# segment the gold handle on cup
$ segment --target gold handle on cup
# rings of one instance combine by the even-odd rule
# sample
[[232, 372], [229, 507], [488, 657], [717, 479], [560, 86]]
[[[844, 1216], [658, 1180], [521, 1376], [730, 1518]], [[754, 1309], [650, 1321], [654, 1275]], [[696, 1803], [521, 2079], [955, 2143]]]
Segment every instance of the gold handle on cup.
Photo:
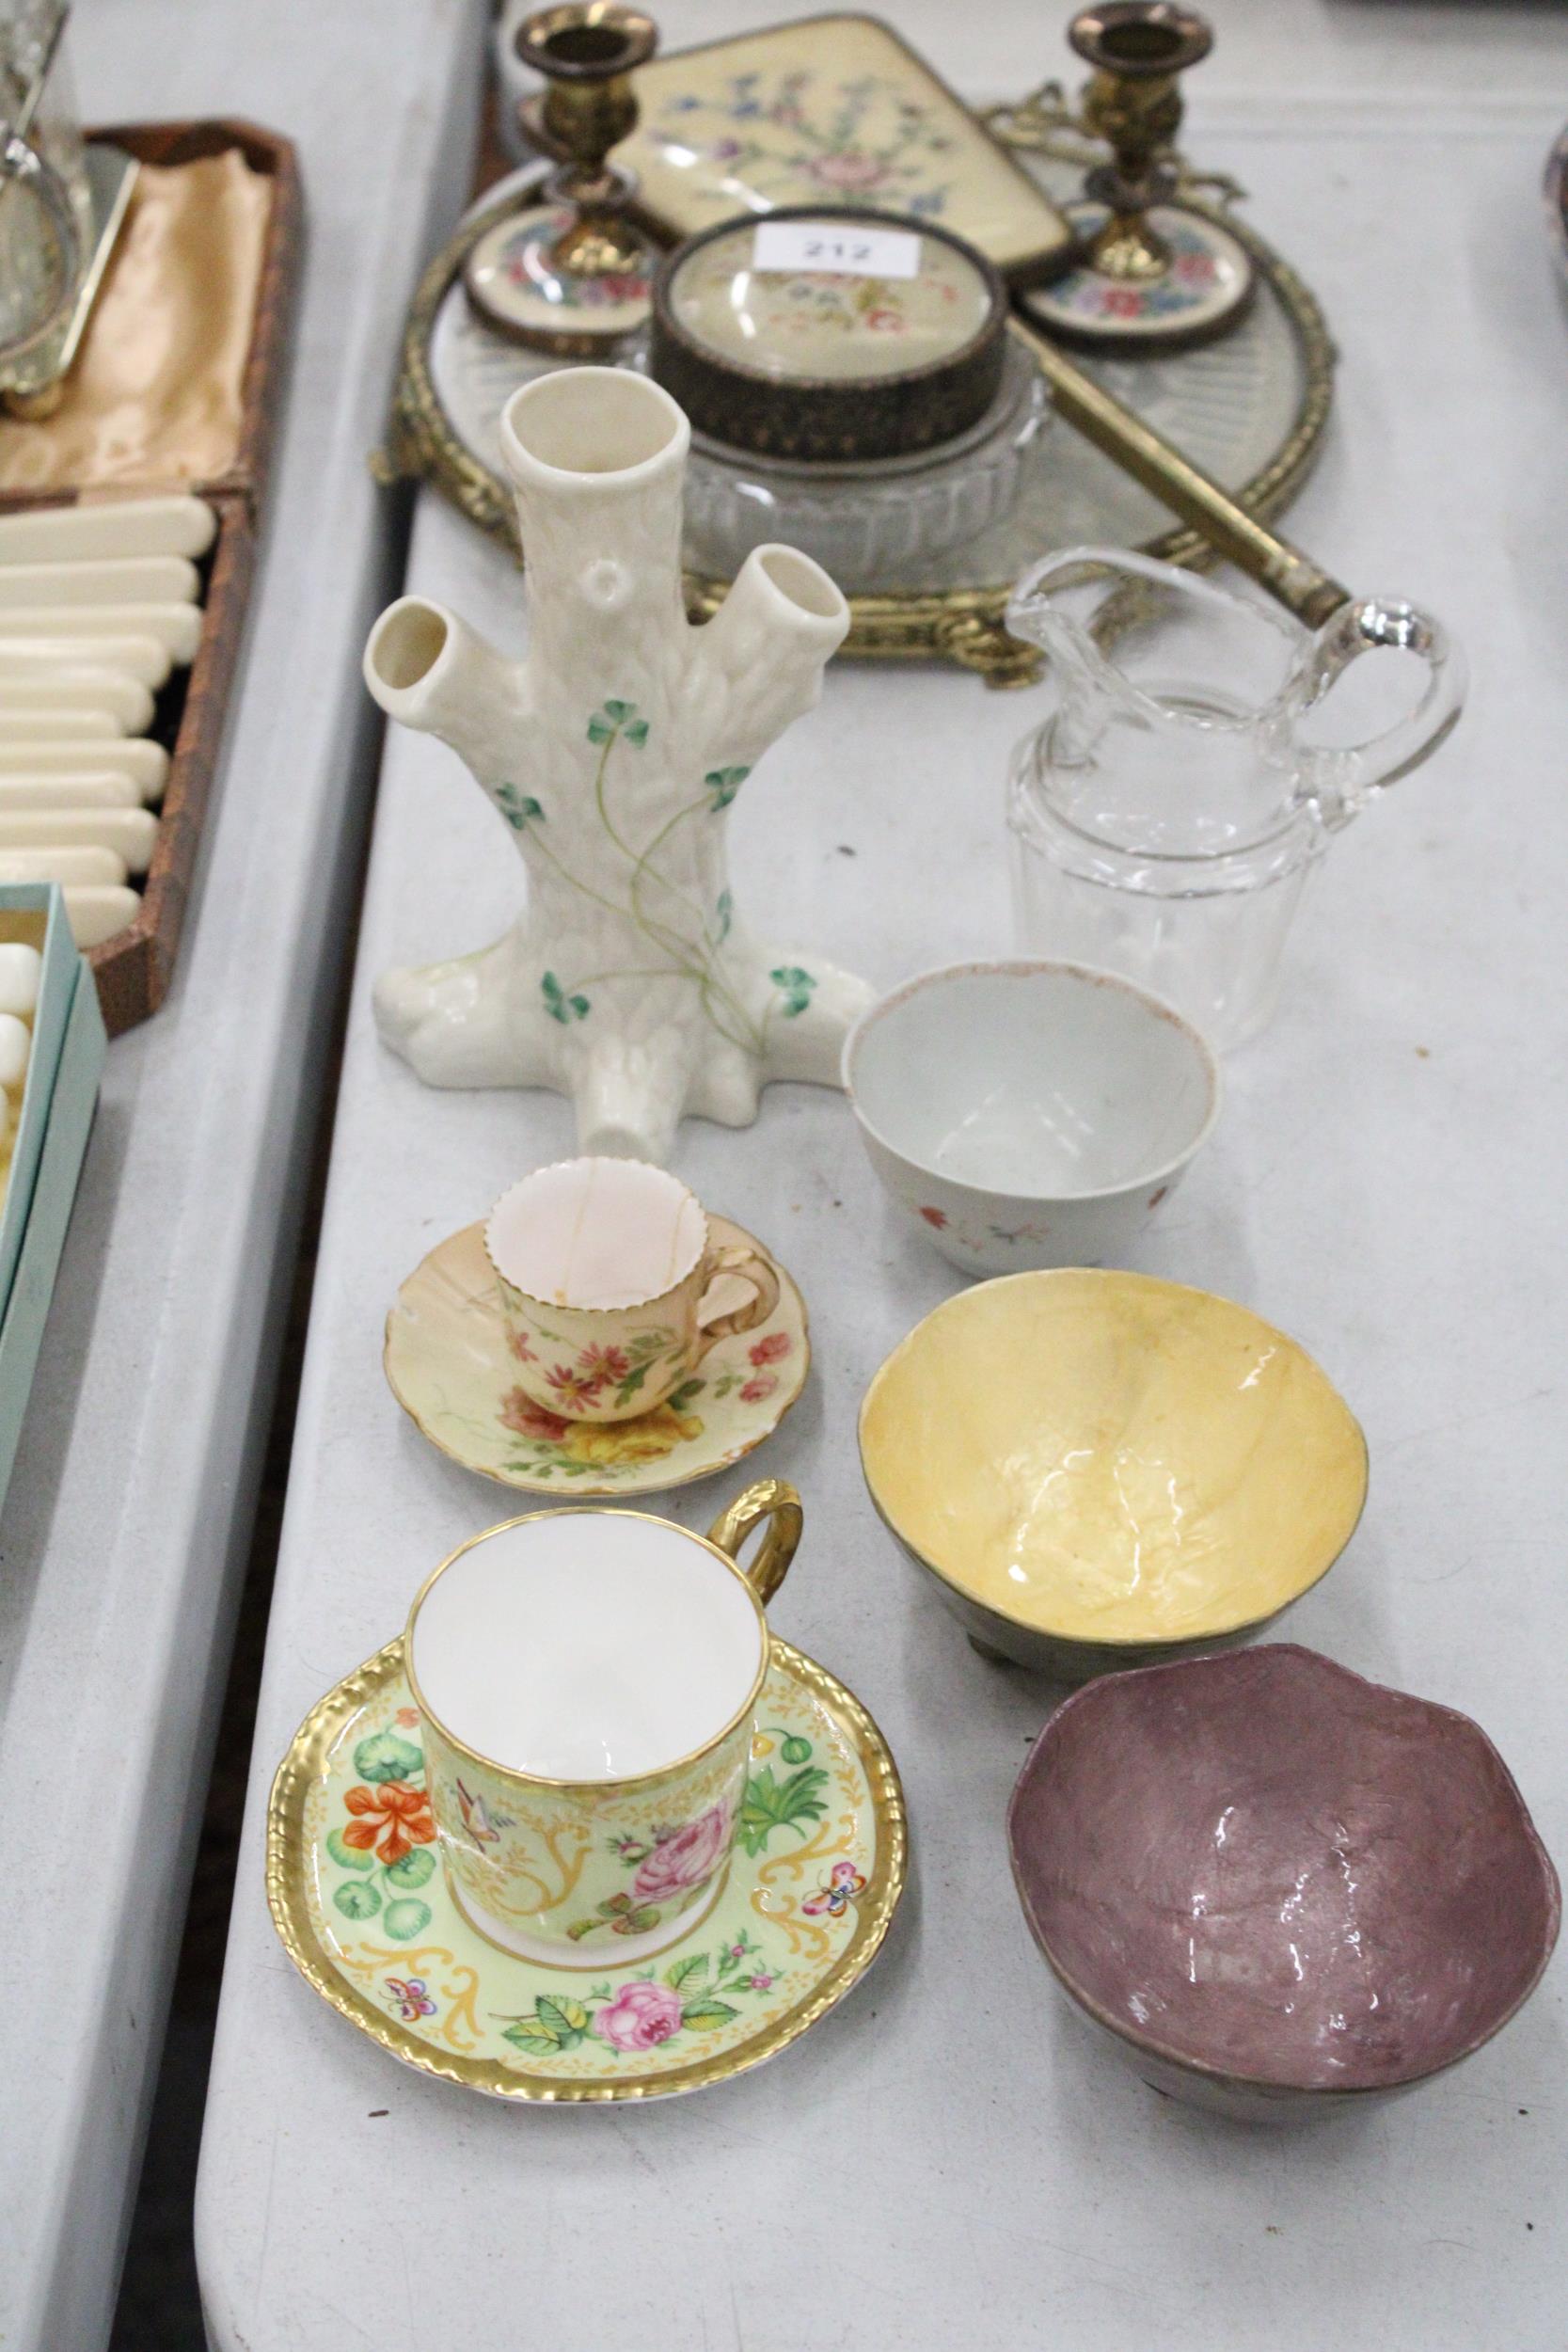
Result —
[[[768, 1478], [746, 1488], [714, 1522], [708, 1532], [709, 1540], [737, 1562], [764, 1604], [770, 1600], [784, 1581], [800, 1542], [803, 1525], [803, 1514], [798, 1491], [786, 1482]], [[738, 1553], [748, 1535], [765, 1519], [770, 1522], [755, 1557], [749, 1563], [739, 1563]]]
[[705, 1265], [705, 1295], [721, 1275], [735, 1274], [752, 1284], [755, 1295], [751, 1302], [701, 1326], [693, 1362], [699, 1361], [719, 1340], [753, 1329], [771, 1315], [779, 1303], [780, 1284], [777, 1270], [767, 1257], [755, 1248], [737, 1245], [711, 1250]]

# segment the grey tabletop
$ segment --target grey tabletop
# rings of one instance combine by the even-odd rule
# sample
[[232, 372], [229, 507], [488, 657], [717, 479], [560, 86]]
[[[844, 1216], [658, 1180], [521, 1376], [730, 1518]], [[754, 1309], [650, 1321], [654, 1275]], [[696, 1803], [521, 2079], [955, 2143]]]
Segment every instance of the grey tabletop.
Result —
[[[1009, 1785], [1055, 1692], [981, 1661], [877, 1523], [855, 1461], [854, 1409], [882, 1355], [958, 1279], [888, 1210], [834, 1094], [779, 1087], [751, 1131], [684, 1127], [673, 1164], [707, 1201], [761, 1234], [802, 1283], [816, 1359], [808, 1393], [752, 1466], [800, 1485], [807, 1541], [773, 1612], [780, 1631], [847, 1680], [889, 1735], [911, 1800], [915, 1881], [883, 1960], [856, 1996], [768, 2069], [648, 2110], [519, 2111], [398, 2069], [299, 1980], [273, 1933], [261, 1888], [265, 1796], [274, 1766], [313, 1702], [397, 1629], [422, 1574], [508, 1501], [426, 1445], [388, 1393], [379, 1363], [382, 1319], [403, 1275], [517, 1174], [571, 1148], [569, 1113], [553, 1096], [430, 1093], [375, 1041], [368, 992], [386, 965], [465, 950], [504, 928], [522, 888], [489, 811], [448, 753], [395, 735], [385, 763], [198, 2199], [198, 2254], [212, 2341], [225, 2352], [413, 2343], [437, 2352], [600, 2347], [1036, 2344], [1119, 2352], [1159, 2344], [1556, 2352], [1568, 2284], [1559, 2193], [1568, 2145], [1560, 1965], [1509, 2032], [1419, 2096], [1291, 2136], [1234, 2128], [1156, 2098], [1086, 2039], [1034, 1953], [1010, 1887], [1001, 1827]], [[1560, 1560], [1568, 1466], [1557, 1431], [1568, 1321], [1559, 1182], [1568, 1071], [1558, 949], [1568, 871], [1558, 780], [1568, 698], [1559, 654], [1568, 348], [1540, 228], [1537, 177], [1568, 83], [1568, 24], [1527, 12], [1314, 7], [1284, 14], [1251, 0], [1226, 12], [1212, 93], [1194, 86], [1191, 145], [1253, 190], [1249, 212], [1322, 294], [1344, 357], [1336, 422], [1291, 528], [1344, 578], [1427, 601], [1466, 643], [1475, 676], [1470, 711], [1451, 744], [1337, 844], [1295, 933], [1279, 1020], [1231, 1063], [1222, 1127], [1136, 1263], [1247, 1301], [1310, 1346], [1365, 1422], [1372, 1460], [1370, 1506], [1344, 1561], [1290, 1616], [1289, 1633], [1359, 1669], [1474, 1713], [1512, 1763], [1549, 1846], [1568, 1854], [1568, 1747], [1555, 1669], [1568, 1621]], [[816, 710], [768, 755], [735, 812], [736, 890], [874, 981], [1011, 944], [1001, 787], [1008, 748], [1043, 707], [951, 671], [837, 665]], [[1010, 0], [969, 16], [927, 4], [890, 11], [955, 81], [980, 93], [1020, 87], [1060, 63], [1037, 9]], [[433, 499], [420, 505], [408, 579], [505, 640], [520, 628], [520, 584], [499, 555]], [[664, 8], [669, 43], [762, 21], [762, 4]], [[700, 1528], [744, 1481], [740, 1470], [654, 1506]]]
[[244, 114], [298, 141], [309, 215], [301, 303], [247, 646], [173, 993], [154, 1021], [114, 1042], [0, 1536], [0, 1874], [9, 1891], [0, 2058], [6, 2114], [0, 2143], [0, 2340], [17, 2352], [87, 2352], [107, 2334], [175, 1959], [248, 1532], [309, 1139], [318, 1120], [330, 1010], [346, 949], [376, 742], [354, 667], [358, 641], [398, 551], [390, 516], [365, 467], [383, 415], [404, 304], [422, 250], [456, 205], [466, 167], [475, 20], [445, 0], [382, 0], [372, 29], [352, 0], [253, 10], [228, 0], [82, 0], [71, 35], [87, 119]]

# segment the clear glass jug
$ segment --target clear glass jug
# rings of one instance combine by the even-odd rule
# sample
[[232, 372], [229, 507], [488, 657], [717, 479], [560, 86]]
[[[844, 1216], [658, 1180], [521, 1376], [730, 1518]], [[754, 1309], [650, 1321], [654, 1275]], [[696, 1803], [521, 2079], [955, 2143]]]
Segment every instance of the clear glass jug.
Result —
[[[1418, 766], [1452, 728], [1464, 702], [1464, 660], [1438, 625], [1405, 603], [1367, 601], [1343, 605], [1314, 636], [1278, 609], [1160, 562], [1113, 548], [1077, 548], [1048, 558], [1022, 578], [1008, 607], [1008, 630], [1049, 654], [1055, 707], [1014, 755], [1008, 791], [1020, 941], [1028, 951], [1096, 965], [1138, 981], [1181, 1009], [1218, 1048], [1237, 1045], [1265, 1026], [1277, 1002], [1281, 948], [1307, 879], [1329, 838], [1379, 788]], [[1414, 656], [1426, 672], [1414, 707], [1371, 739], [1340, 745], [1322, 739], [1332, 711], [1310, 715], [1353, 661], [1380, 646]]]

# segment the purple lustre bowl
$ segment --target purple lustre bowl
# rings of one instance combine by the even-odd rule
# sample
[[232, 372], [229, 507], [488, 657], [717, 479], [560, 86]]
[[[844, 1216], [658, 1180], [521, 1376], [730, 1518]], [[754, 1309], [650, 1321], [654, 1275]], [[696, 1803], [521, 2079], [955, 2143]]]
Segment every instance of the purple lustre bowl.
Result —
[[1561, 1911], [1558, 1879], [1511, 1774], [1481, 1728], [1462, 1713], [1370, 1681], [1303, 1646], [1275, 1645], [1106, 1677], [1069, 1697], [1048, 1721], [1017, 1782], [1007, 1816], [1012, 1867], [1028, 1925], [1058, 1980], [1154, 2089], [1245, 2121], [1296, 2118], [1404, 2090], [1469, 2056], [1513, 2016], [1538, 1982], [1556, 1942]]

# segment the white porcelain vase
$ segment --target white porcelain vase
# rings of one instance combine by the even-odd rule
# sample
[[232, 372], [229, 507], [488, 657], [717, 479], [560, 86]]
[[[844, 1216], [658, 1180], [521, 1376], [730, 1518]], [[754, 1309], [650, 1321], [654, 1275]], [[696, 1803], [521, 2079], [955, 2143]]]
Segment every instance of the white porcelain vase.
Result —
[[428, 1083], [450, 1087], [552, 1086], [574, 1099], [580, 1152], [666, 1159], [683, 1111], [738, 1126], [754, 1119], [761, 1085], [775, 1078], [837, 1085], [841, 1041], [871, 992], [801, 949], [757, 941], [734, 907], [725, 865], [726, 811], [767, 746], [819, 696], [822, 671], [849, 625], [846, 599], [817, 564], [782, 545], [754, 550], [713, 620], [694, 628], [684, 612], [680, 560], [682, 486], [689, 435], [685, 414], [661, 388], [625, 371], [574, 367], [538, 378], [514, 394], [501, 418], [501, 440], [520, 511], [529, 628], [526, 659], [507, 661], [446, 609], [415, 596], [398, 600], [377, 621], [364, 657], [369, 690], [390, 717], [446, 740], [467, 764], [511, 831], [529, 874], [527, 911], [500, 942], [446, 963], [384, 974], [374, 997], [380, 1032]]

